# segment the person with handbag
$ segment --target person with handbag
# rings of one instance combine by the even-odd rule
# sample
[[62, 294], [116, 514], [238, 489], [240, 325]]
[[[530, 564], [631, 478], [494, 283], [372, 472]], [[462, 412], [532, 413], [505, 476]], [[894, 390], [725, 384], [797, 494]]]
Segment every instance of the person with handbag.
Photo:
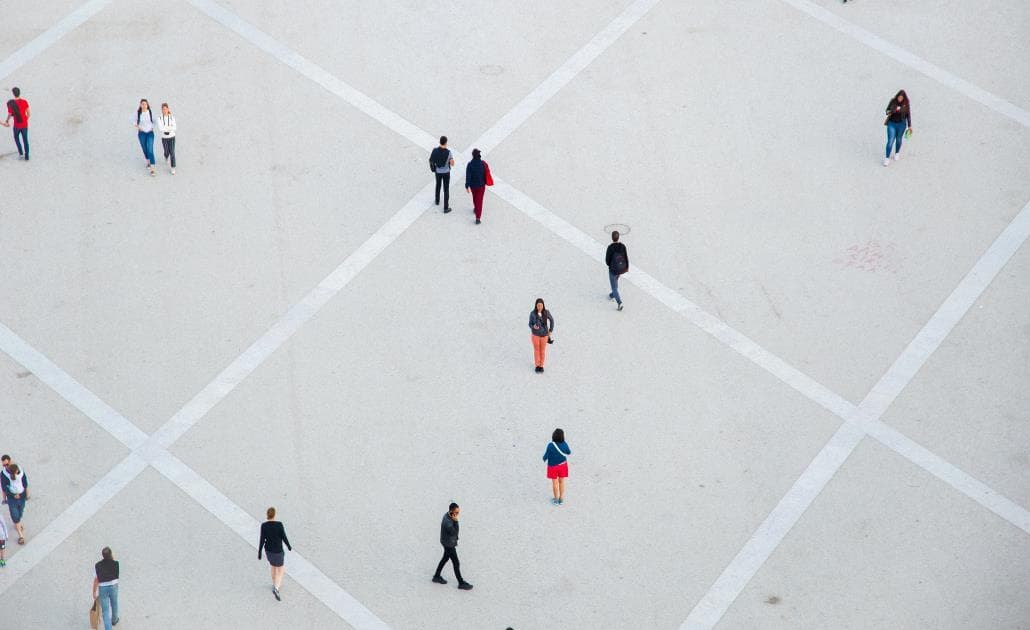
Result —
[[92, 588], [94, 601], [99, 599], [105, 630], [111, 630], [112, 626], [118, 624], [119, 620], [118, 586], [119, 580], [119, 562], [113, 560], [113, 553], [109, 547], [104, 547], [102, 551], [102, 560], [95, 564], [95, 575]]
[[535, 303], [534, 308], [529, 317], [529, 326], [531, 330], [531, 339], [534, 349], [535, 370], [538, 374], [544, 372], [544, 366], [547, 344], [554, 341], [550, 338], [554, 328], [554, 319], [546, 308], [543, 298], [538, 298]]
[[625, 245], [619, 242], [620, 236], [619, 231], [613, 231], [611, 234], [612, 243], [608, 245], [605, 257], [605, 262], [608, 267], [610, 286], [609, 300], [615, 300], [617, 303], [617, 310], [623, 310], [623, 304], [618, 289], [618, 284], [619, 276], [628, 271], [628, 257]]
[[162, 103], [161, 108], [161, 115], [158, 121], [158, 126], [161, 133], [161, 138], [164, 158], [169, 165], [171, 170], [171, 174], [174, 175], [176, 166], [176, 157], [175, 153], [177, 124], [174, 116], [173, 116], [167, 103]]
[[557, 427], [552, 434], [552, 440], [547, 446], [542, 459], [547, 462], [547, 478], [551, 480], [553, 496], [552, 503], [556, 505], [564, 505], [565, 481], [568, 476], [568, 459], [571, 454], [571, 449], [566, 442], [563, 429]]
[[474, 205], [475, 221], [477, 225], [481, 223], [484, 196], [486, 187], [493, 185], [493, 180], [488, 163], [481, 159], [481, 153], [479, 149], [473, 149], [472, 153], [473, 159], [466, 165], [466, 174], [465, 187], [472, 195]]
[[888, 104], [885, 111], [886, 117], [884, 124], [887, 128], [887, 140], [883, 165], [887, 167], [890, 163], [892, 143], [894, 146], [894, 161], [899, 161], [901, 157], [900, 153], [903, 139], [906, 135], [910, 136], [912, 132], [911, 111], [910, 103], [905, 90], [900, 90]]
[[448, 138], [445, 136], [440, 136], [440, 146], [433, 149], [429, 158], [430, 168], [435, 175], [436, 180], [435, 185], [435, 205], [440, 205], [440, 199], [441, 187], [443, 188], [444, 204], [444, 213], [448, 213], [452, 210], [449, 205], [449, 190], [450, 172], [454, 165], [453, 153], [447, 148]]

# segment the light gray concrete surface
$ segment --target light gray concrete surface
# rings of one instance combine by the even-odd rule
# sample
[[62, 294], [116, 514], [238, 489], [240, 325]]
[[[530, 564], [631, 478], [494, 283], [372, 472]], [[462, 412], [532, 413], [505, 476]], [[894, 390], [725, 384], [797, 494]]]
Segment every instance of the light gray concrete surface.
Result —
[[[614, 311], [603, 266], [496, 196], [487, 195], [483, 226], [474, 226], [460, 162], [451, 184], [454, 213], [428, 210], [170, 448], [171, 452], [258, 521], [269, 504], [278, 507], [298, 552], [392, 628], [678, 628], [842, 421], [627, 281], [622, 288], [627, 310]], [[845, 399], [858, 403], [1030, 197], [1030, 129], [778, 0], [660, 2], [486, 157], [498, 176], [602, 244], [607, 223], [625, 223], [631, 262]], [[0, 141], [0, 321], [148, 434], [158, 429], [426, 185], [426, 152], [181, 0], [155, 4], [117, 0], [0, 82], [22, 87], [33, 108], [31, 164], [16, 161], [6, 128]], [[865, 440], [731, 607], [718, 628], [1030, 628], [1028, 535], [874, 441]], [[462, 151], [626, 8], [624, 0], [561, 3], [233, 2], [221, 6], [433, 136], [446, 132]], [[110, 544], [124, 563], [123, 628], [343, 628], [352, 626], [291, 577], [278, 604], [252, 546], [165, 477], [147, 468], [16, 582], [0, 576], [0, 628], [85, 628], [90, 570], [100, 547]], [[1019, 504], [1030, 509], [1028, 248], [1025, 244], [887, 412], [882, 420]], [[8, 545], [11, 563], [128, 452], [21, 365], [0, 351], [0, 451], [13, 453], [32, 476], [28, 546]], [[1030, 12], [1022, 3], [909, 2], [888, 12], [874, 0], [814, 3], [1025, 109], [1030, 60], [1020, 53]], [[178, 174], [147, 175], [131, 124], [139, 97], [171, 102], [180, 126]], [[56, 0], [16, 12], [1, 2], [0, 62], [80, 4]], [[439, 556], [438, 522], [451, 499], [464, 506], [460, 556], [472, 593], [428, 582]], [[882, 107], [900, 86], [913, 97], [916, 136], [904, 146], [906, 159], [883, 169]], [[540, 456], [555, 426], [565, 427], [573, 452], [567, 505], [553, 507]], [[558, 323], [545, 375], [534, 374], [526, 318], [537, 296], [545, 298]]]

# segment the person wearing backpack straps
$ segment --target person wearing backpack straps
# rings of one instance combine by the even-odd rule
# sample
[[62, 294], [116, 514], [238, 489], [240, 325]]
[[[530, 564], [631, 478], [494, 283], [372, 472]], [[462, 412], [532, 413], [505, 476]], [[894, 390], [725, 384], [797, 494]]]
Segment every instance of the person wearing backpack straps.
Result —
[[547, 477], [551, 480], [553, 496], [552, 503], [556, 505], [564, 505], [565, 481], [568, 476], [568, 459], [571, 454], [571, 449], [565, 441], [564, 429], [556, 428], [552, 434], [552, 440], [547, 446], [542, 459], [547, 462]]
[[605, 258], [605, 262], [608, 267], [611, 292], [609, 294], [609, 300], [613, 300], [617, 302], [617, 310], [623, 310], [623, 304], [618, 289], [618, 284], [619, 276], [628, 271], [628, 255], [625, 245], [619, 242], [620, 235], [618, 231], [613, 231], [611, 234], [612, 243], [607, 247]]
[[454, 164], [453, 154], [447, 147], [448, 140], [446, 136], [440, 136], [440, 146], [433, 149], [429, 159], [431, 171], [435, 174], [435, 204], [439, 206], [440, 200], [441, 187], [443, 188], [444, 200], [444, 213], [448, 213], [452, 210], [449, 205], [449, 188], [450, 172]]
[[14, 139], [20, 158], [29, 161], [29, 152], [28, 129], [30, 113], [29, 103], [21, 97], [20, 87], [13, 87], [12, 92], [14, 99], [7, 101], [7, 107], [8, 115], [6, 120], [0, 124], [7, 127], [13, 126]]
[[155, 160], [153, 150], [155, 136], [154, 131], [155, 125], [154, 118], [147, 99], [141, 99], [137, 112], [134, 127], [136, 128], [140, 145], [144, 155], [146, 165], [152, 176], [156, 175], [155, 166]]

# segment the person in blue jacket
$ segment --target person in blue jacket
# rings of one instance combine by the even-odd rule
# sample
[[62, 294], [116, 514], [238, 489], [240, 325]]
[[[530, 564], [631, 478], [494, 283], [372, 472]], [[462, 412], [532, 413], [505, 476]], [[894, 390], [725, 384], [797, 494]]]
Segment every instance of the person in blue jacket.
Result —
[[560, 505], [564, 504], [565, 482], [568, 475], [568, 458], [571, 454], [571, 449], [566, 442], [563, 429], [557, 427], [552, 434], [552, 440], [547, 446], [542, 459], [547, 462], [547, 476], [552, 482], [553, 504]]

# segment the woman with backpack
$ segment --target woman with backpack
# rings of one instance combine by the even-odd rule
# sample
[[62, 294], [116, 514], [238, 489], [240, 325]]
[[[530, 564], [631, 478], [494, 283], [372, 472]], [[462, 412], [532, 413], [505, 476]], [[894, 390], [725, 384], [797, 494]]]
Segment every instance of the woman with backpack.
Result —
[[911, 119], [910, 103], [904, 90], [900, 90], [891, 100], [885, 110], [886, 117], [884, 124], [887, 128], [887, 141], [883, 166], [888, 166], [890, 162], [892, 142], [894, 146], [894, 161], [899, 161], [903, 137], [907, 134], [911, 135], [912, 128]]
[[149, 169], [152, 176], [156, 176], [154, 152], [153, 150], [155, 137], [154, 130], [155, 127], [153, 114], [151, 110], [147, 99], [142, 99], [137, 110], [136, 120], [134, 126], [137, 130], [138, 134], [138, 139], [144, 154], [146, 164]]
[[544, 372], [544, 364], [547, 344], [552, 342], [551, 337], [554, 327], [554, 319], [546, 308], [542, 298], [538, 298], [535, 303], [534, 308], [529, 317], [529, 326], [531, 330], [531, 340], [534, 348], [535, 370], [538, 374]]
[[568, 458], [571, 454], [571, 449], [565, 441], [564, 429], [556, 428], [552, 434], [552, 440], [547, 446], [542, 459], [547, 462], [547, 478], [551, 480], [553, 496], [552, 503], [556, 505], [564, 504], [565, 481], [568, 476]]

